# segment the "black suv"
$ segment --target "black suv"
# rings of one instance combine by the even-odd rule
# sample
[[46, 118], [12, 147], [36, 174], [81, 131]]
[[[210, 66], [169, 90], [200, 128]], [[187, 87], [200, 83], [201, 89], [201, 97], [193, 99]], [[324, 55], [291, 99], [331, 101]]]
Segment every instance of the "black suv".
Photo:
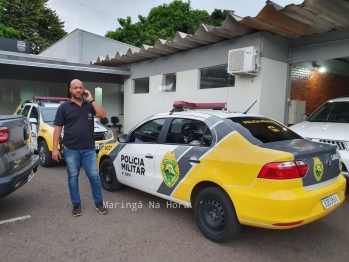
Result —
[[28, 119], [24, 116], [0, 115], [0, 198], [7, 196], [31, 180], [37, 170], [39, 161], [39, 157], [34, 154], [34, 149], [32, 144], [30, 141], [30, 128]]

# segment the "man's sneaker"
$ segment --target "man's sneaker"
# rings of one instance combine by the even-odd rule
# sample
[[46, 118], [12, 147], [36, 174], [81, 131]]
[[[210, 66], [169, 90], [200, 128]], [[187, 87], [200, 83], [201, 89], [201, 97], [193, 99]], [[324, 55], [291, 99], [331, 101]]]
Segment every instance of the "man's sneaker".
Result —
[[103, 202], [100, 203], [96, 205], [96, 210], [101, 214], [107, 214], [108, 212], [107, 208], [105, 206], [104, 208]]
[[81, 204], [75, 204], [73, 205], [73, 209], [72, 213], [74, 217], [83, 215], [82, 214], [81, 209]]

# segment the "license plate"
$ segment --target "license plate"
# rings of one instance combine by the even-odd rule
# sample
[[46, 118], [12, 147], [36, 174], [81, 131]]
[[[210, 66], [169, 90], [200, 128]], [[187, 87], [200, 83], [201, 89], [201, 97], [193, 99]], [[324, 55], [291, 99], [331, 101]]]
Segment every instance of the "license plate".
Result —
[[34, 177], [35, 173], [36, 172], [32, 171], [31, 172], [28, 177], [27, 182], [28, 182]]
[[338, 194], [335, 194], [331, 195], [322, 199], [321, 200], [323, 207], [324, 205], [325, 210], [326, 210], [338, 204], [339, 202], [340, 204], [340, 201], [337, 195]]
[[100, 144], [96, 144], [95, 147], [96, 150], [99, 150], [101, 146]]

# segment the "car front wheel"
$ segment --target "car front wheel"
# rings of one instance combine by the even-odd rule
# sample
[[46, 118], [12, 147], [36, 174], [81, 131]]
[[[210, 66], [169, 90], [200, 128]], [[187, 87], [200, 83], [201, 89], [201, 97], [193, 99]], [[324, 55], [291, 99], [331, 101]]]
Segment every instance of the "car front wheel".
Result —
[[53, 153], [49, 151], [47, 144], [45, 141], [41, 141], [39, 144], [39, 151], [38, 149], [39, 159], [40, 165], [44, 167], [48, 167], [52, 165], [53, 163], [52, 154]]
[[218, 187], [209, 187], [201, 191], [197, 196], [195, 200], [194, 206], [194, 210], [195, 218], [199, 228], [205, 237], [215, 242], [221, 243], [226, 242], [236, 237], [239, 233], [241, 229], [241, 225], [238, 220], [235, 210], [234, 206], [230, 198], [225, 191]]
[[100, 166], [100, 177], [103, 188], [108, 191], [114, 191], [120, 189], [122, 186], [117, 179], [115, 170], [113, 162], [108, 158], [107, 158], [103, 160]]

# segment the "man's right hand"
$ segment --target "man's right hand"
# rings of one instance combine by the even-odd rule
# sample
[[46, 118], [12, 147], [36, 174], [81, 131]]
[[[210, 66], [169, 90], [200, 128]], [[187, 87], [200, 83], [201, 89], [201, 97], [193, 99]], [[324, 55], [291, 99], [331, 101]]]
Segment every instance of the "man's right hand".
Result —
[[61, 160], [61, 155], [58, 149], [54, 149], [52, 152], [52, 159], [57, 162], [59, 162], [60, 158]]

